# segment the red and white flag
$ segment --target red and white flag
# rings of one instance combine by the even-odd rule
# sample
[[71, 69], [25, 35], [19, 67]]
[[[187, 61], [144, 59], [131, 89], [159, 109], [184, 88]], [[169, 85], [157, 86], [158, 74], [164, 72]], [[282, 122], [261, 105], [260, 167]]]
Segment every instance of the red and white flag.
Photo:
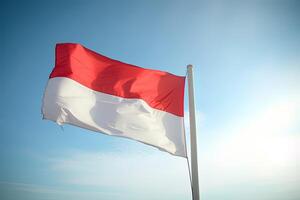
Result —
[[92, 51], [78, 44], [65, 43], [56, 45], [56, 59], [55, 66], [51, 74], [44, 94], [42, 110], [43, 118], [51, 120], [61, 125], [67, 123], [91, 130], [111, 135], [124, 137], [136, 140], [156, 147], [162, 150], [178, 156], [186, 157], [186, 153], [183, 116], [184, 114], [184, 93], [185, 77], [175, 75], [162, 71], [146, 69], [108, 58]]

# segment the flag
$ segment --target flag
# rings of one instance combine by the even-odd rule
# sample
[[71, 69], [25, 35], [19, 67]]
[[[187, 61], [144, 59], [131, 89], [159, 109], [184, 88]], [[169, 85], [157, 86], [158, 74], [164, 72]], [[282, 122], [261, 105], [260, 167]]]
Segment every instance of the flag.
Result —
[[147, 69], [125, 63], [106, 57], [86, 48], [79, 44], [68, 43], [56, 44], [56, 57], [55, 66], [49, 77], [43, 100], [42, 110], [43, 118], [53, 121], [60, 125], [65, 124], [70, 124], [87, 129], [109, 135], [118, 136], [133, 139], [158, 148], [162, 150], [178, 156], [186, 157], [186, 153], [184, 127], [183, 117], [184, 113], [184, 91], [185, 77], [181, 76], [177, 76], [170, 73], [157, 70]]

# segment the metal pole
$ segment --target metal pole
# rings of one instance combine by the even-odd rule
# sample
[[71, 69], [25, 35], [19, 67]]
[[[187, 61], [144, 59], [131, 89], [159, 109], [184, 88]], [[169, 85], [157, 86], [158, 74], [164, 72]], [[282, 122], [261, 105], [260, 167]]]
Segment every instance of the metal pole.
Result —
[[191, 153], [191, 161], [192, 181], [192, 192], [193, 200], [200, 200], [199, 190], [198, 171], [197, 151], [197, 147], [196, 126], [195, 106], [194, 97], [193, 76], [193, 68], [192, 64], [187, 66], [188, 78], [188, 85], [189, 105], [190, 126], [190, 133]]

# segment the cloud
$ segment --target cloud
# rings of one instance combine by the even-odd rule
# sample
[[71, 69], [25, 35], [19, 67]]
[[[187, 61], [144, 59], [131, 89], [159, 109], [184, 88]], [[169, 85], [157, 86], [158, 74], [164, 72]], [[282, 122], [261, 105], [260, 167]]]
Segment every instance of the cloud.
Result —
[[15, 182], [8, 182], [0, 181], [0, 199], [11, 199], [38, 200], [42, 199], [53, 200], [63, 200], [67, 198], [74, 199], [86, 199], [87, 197], [91, 200], [98, 199], [102, 196], [109, 196], [113, 198], [106, 198], [108, 199], [121, 199], [121, 194], [114, 192], [114, 193], [106, 191], [97, 190], [89, 189], [81, 190], [77, 190], [70, 188], [66, 188], [58, 186], [49, 185], [41, 184], [35, 184]]
[[[177, 157], [158, 151], [150, 154], [141, 152], [132, 152], [128, 151], [120, 152], [94, 152], [74, 151], [66, 154], [60, 158], [52, 159], [51, 161], [51, 169], [58, 174], [62, 183], [70, 185], [99, 188], [110, 190], [122, 193], [133, 194], [132, 199], [139, 198], [142, 196], [147, 196], [147, 199], [158, 199], [164, 196], [167, 198], [188, 198], [190, 194], [190, 190], [186, 160], [183, 158]], [[177, 188], [170, 190], [170, 187]]]

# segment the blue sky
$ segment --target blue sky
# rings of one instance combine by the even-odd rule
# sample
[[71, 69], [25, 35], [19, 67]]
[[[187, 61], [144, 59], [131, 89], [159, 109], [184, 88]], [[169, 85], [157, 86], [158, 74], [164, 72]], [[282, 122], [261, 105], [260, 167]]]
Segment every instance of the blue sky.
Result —
[[185, 159], [169, 155], [154, 148], [126, 139], [107, 136], [67, 125], [62, 128], [52, 122], [42, 120], [40, 111], [43, 92], [49, 75], [54, 65], [54, 47], [57, 42], [78, 42], [95, 51], [116, 59], [144, 67], [163, 70], [180, 75], [185, 75], [187, 63], [194, 65], [198, 131], [200, 183], [201, 200], [233, 200], [237, 199], [276, 200], [295, 200], [300, 198], [299, 156], [300, 134], [300, 6], [299, 1], [277, 0], [230, 1], [182, 1], [176, 0], [154, 1], [99, 1], [77, 1], [1, 1], [0, 23], [1, 27], [1, 74], [0, 160], [0, 198], [10, 200], [24, 199], [22, 200], [101, 199], [111, 200], [118, 199], [132, 200], [137, 199], [153, 200], [168, 199], [191, 199], [191, 194], [186, 163]]

